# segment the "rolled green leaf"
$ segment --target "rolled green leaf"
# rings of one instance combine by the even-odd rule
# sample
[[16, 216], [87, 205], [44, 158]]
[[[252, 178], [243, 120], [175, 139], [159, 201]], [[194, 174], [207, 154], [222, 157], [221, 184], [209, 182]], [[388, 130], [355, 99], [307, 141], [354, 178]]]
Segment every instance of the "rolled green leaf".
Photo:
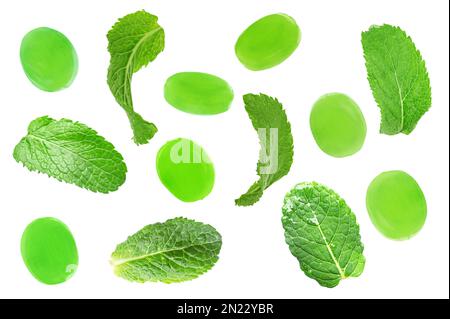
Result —
[[111, 57], [107, 80], [109, 87], [117, 102], [120, 104], [127, 114], [134, 134], [134, 142], [139, 145], [148, 143], [158, 130], [155, 125], [143, 119], [142, 116], [134, 111], [134, 107], [131, 89], [131, 85], [133, 74], [137, 72], [154, 60], [164, 49], [164, 42], [165, 36], [164, 31], [161, 26], [157, 23], [158, 18], [142, 10], [124, 17], [117, 22], [109, 32], [107, 36], [109, 43], [108, 49], [110, 53]]

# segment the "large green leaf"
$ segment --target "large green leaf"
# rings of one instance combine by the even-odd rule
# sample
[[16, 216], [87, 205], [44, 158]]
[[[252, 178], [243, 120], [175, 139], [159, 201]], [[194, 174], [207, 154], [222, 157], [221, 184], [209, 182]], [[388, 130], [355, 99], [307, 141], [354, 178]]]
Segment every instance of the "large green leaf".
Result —
[[44, 173], [54, 178], [96, 192], [107, 193], [117, 190], [125, 181], [127, 169], [122, 157], [115, 149], [113, 145], [100, 136], [92, 129], [83, 124], [64, 119], [58, 121], [45, 116], [32, 121], [28, 128], [28, 133], [15, 148], [13, 155], [16, 161], [20, 162], [30, 170]]
[[282, 222], [285, 232], [285, 237], [291, 252], [298, 260], [301, 268], [307, 276], [317, 281], [320, 285], [331, 288], [337, 286], [342, 279], [359, 276], [364, 269], [365, 261], [363, 254], [363, 245], [360, 238], [359, 229], [355, 216], [342, 198], [329, 188], [314, 182], [299, 184], [287, 194], [284, 202]]
[[217, 261], [222, 243], [221, 236], [212, 226], [184, 218], [175, 218], [162, 223], [149, 225], [130, 237], [124, 242], [118, 245], [112, 256], [111, 262], [117, 275], [127, 280], [135, 282], [160, 282], [169, 283], [180, 282], [194, 279], [211, 269]]
[[410, 37], [398, 27], [384, 25], [371, 27], [369, 31], [362, 33], [362, 42], [369, 82], [375, 99], [381, 111], [382, 119], [380, 132], [385, 134], [392, 135], [400, 133], [408, 134], [412, 132], [421, 118], [431, 106], [431, 91], [430, 82], [424, 60]]

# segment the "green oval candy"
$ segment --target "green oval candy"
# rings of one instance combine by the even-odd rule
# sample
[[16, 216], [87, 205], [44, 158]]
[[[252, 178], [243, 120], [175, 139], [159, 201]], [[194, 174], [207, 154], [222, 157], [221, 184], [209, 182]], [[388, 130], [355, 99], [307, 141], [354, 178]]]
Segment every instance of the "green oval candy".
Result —
[[215, 179], [215, 173], [213, 164], [204, 149], [191, 140], [179, 138], [168, 142], [160, 149], [157, 155], [156, 165], [159, 178], [165, 187], [176, 197], [182, 201], [187, 202], [194, 202], [203, 199], [210, 194], [213, 188]]
[[372, 222], [379, 231], [388, 238], [396, 240], [403, 240], [408, 239], [417, 234], [424, 225], [427, 215], [427, 206], [425, 197], [420, 187], [413, 177], [402, 171], [388, 171], [377, 176], [372, 182], [368, 188], [366, 198], [367, 209]]
[[193, 114], [208, 115], [220, 114], [228, 110], [233, 100], [234, 96], [233, 90], [227, 82], [220, 78], [211, 74], [196, 72], [182, 72], [173, 75], [167, 79], [164, 89], [164, 95], [167, 102], [174, 107], [181, 111]]
[[268, 69], [280, 64], [284, 61], [296, 50], [300, 43], [301, 39], [301, 31], [295, 20], [291, 17], [285, 14], [273, 14], [262, 18], [251, 25], [240, 35], [235, 46], [235, 53], [242, 64], [249, 69], [256, 71]]
[[352, 155], [359, 151], [362, 147], [364, 143], [366, 135], [366, 123], [363, 115], [358, 105], [349, 97], [343, 94], [337, 93], [333, 93], [322, 96], [314, 105], [310, 115], [310, 125], [313, 136], [320, 149], [329, 155], [336, 157], [344, 157]]
[[77, 268], [78, 262], [78, 253], [75, 241], [70, 231], [64, 223], [54, 218], [40, 218], [29, 224], [22, 235], [21, 244], [21, 252], [24, 263], [32, 275], [40, 282], [51, 285], [64, 282], [73, 276]]
[[44, 91], [53, 92], [69, 87], [75, 78], [78, 70], [78, 60], [76, 52], [70, 41], [61, 33], [55, 30], [49, 28], [43, 27], [31, 31], [24, 37], [21, 44], [20, 53], [21, 62], [25, 73], [29, 79], [35, 86]]

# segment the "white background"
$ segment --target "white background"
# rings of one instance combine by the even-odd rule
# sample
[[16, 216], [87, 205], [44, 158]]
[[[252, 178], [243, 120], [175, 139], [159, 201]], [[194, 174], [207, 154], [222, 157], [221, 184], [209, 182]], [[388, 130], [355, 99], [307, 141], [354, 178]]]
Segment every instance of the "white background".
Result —
[[[185, 0], [100, 0], [92, 1], [46, 0], [0, 1], [0, 71], [0, 131], [0, 297], [85, 298], [101, 297], [110, 298], [388, 298], [449, 297], [449, 41], [449, 1], [379, 0], [375, 1], [323, 0], [306, 1], [242, 0], [237, 1]], [[336, 190], [353, 209], [359, 222], [367, 260], [365, 271], [360, 278], [345, 280], [335, 289], [324, 289], [303, 274], [284, 241], [281, 219], [281, 205], [285, 193], [299, 181], [319, 181]], [[125, 158], [129, 170], [126, 183], [116, 192], [108, 195], [96, 194], [28, 171], [12, 159], [13, 147], [25, 134], [30, 121], [42, 115], [78, 120], [92, 127], [115, 145]], [[359, 35], [373, 24], [398, 24], [410, 34], [426, 60], [433, 88], [433, 105], [410, 136], [386, 136], [378, 134], [380, 115], [368, 85]], [[180, 284], [133, 284], [114, 276], [108, 260], [116, 245], [147, 224], [164, 221], [177, 216], [188, 217], [214, 225], [224, 237], [219, 261], [211, 271], [196, 280]], [[166, 49], [150, 66], [134, 76], [133, 89], [136, 110], [158, 125], [159, 132], [149, 145], [138, 147], [132, 143], [130, 127], [127, 118], [110, 93], [106, 83], [106, 72], [109, 62], [106, 34], [117, 18], [144, 8], [158, 17], [166, 32]], [[289, 175], [269, 189], [258, 204], [250, 208], [236, 208], [233, 201], [256, 179], [255, 170], [258, 154], [257, 136], [244, 110], [241, 95], [262, 92], [279, 98], [285, 107], [292, 126], [295, 143], [295, 162]], [[386, 239], [372, 226], [365, 208], [365, 193], [368, 185], [377, 174], [392, 169], [405, 170], [417, 180], [427, 197], [428, 218], [422, 231], [410, 241], [397, 242]], [[25, 226], [34, 219], [42, 216], [53, 216], [62, 220], [70, 227], [77, 241], [80, 258], [79, 270], [71, 280], [59, 286], [45, 286], [35, 280], [23, 264], [20, 253], [20, 239]], [[71, 39], [79, 55], [80, 71], [72, 87], [59, 93], [45, 93], [32, 86], [22, 71], [19, 59], [19, 47], [23, 34], [40, 25], [58, 29]], [[193, 204], [180, 203], [160, 184], [155, 171], [155, 154], [166, 141], [178, 137], [192, 138], [207, 149], [216, 166], [217, 181], [213, 192], [206, 200]], [[332, 158], [321, 152], [311, 136], [308, 121], [311, 106], [320, 95], [335, 91], [346, 93], [359, 103], [368, 124], [368, 135], [364, 148], [357, 155], [343, 159]], [[246, 70], [234, 56], [234, 44], [241, 31], [261, 16], [282, 11], [295, 18], [302, 29], [303, 37], [300, 47], [290, 59], [276, 68], [257, 73]], [[234, 87], [236, 98], [229, 112], [215, 117], [200, 117], [182, 113], [168, 105], [163, 98], [163, 86], [167, 77], [178, 71], [202, 71], [220, 75]]]

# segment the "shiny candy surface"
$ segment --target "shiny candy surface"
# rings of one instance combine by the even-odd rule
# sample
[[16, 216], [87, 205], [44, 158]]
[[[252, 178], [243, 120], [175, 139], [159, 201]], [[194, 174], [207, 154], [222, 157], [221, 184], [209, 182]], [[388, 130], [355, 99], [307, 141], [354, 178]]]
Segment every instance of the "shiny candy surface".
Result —
[[168, 142], [160, 149], [157, 155], [156, 164], [158, 176], [165, 187], [178, 199], [185, 202], [194, 202], [203, 199], [210, 194], [213, 188], [215, 179], [215, 173], [213, 164], [203, 148], [191, 140], [179, 138]]
[[344, 157], [352, 155], [359, 151], [362, 147], [364, 143], [366, 135], [366, 123], [363, 115], [358, 105], [349, 97], [340, 93], [332, 93], [323, 96], [314, 104], [310, 116], [310, 125], [313, 136], [320, 149], [329, 155], [336, 157]]
[[29, 224], [22, 235], [21, 244], [21, 252], [24, 263], [32, 275], [40, 282], [51, 285], [62, 283], [72, 277], [76, 270], [78, 265], [78, 254], [75, 241], [68, 227], [59, 220], [52, 218], [40, 218]]
[[249, 69], [256, 71], [268, 69], [280, 64], [284, 61], [296, 50], [300, 43], [301, 39], [301, 31], [295, 20], [291, 17], [285, 14], [272, 14], [262, 18], [251, 25], [240, 35], [235, 46], [235, 53], [242, 64]]
[[388, 171], [377, 176], [372, 182], [367, 190], [366, 203], [368, 212], [371, 219], [376, 228], [384, 235], [390, 239], [399, 240], [409, 239], [420, 231], [424, 224], [427, 216], [427, 206], [425, 197], [420, 187], [413, 177], [402, 171]]
[[66, 36], [59, 32], [50, 28], [42, 27], [33, 30], [26, 34], [22, 41], [20, 51], [20, 56], [23, 69], [28, 78], [35, 86], [44, 91], [53, 92], [61, 90], [70, 86], [77, 75], [78, 67], [78, 60], [76, 52], [72, 44]]
[[182, 72], [173, 75], [167, 79], [164, 89], [164, 95], [167, 102], [174, 107], [184, 112], [201, 115], [210, 115], [219, 114], [227, 111], [232, 103], [234, 97], [233, 90], [227, 82], [220, 78], [211, 74], [196, 72]]

